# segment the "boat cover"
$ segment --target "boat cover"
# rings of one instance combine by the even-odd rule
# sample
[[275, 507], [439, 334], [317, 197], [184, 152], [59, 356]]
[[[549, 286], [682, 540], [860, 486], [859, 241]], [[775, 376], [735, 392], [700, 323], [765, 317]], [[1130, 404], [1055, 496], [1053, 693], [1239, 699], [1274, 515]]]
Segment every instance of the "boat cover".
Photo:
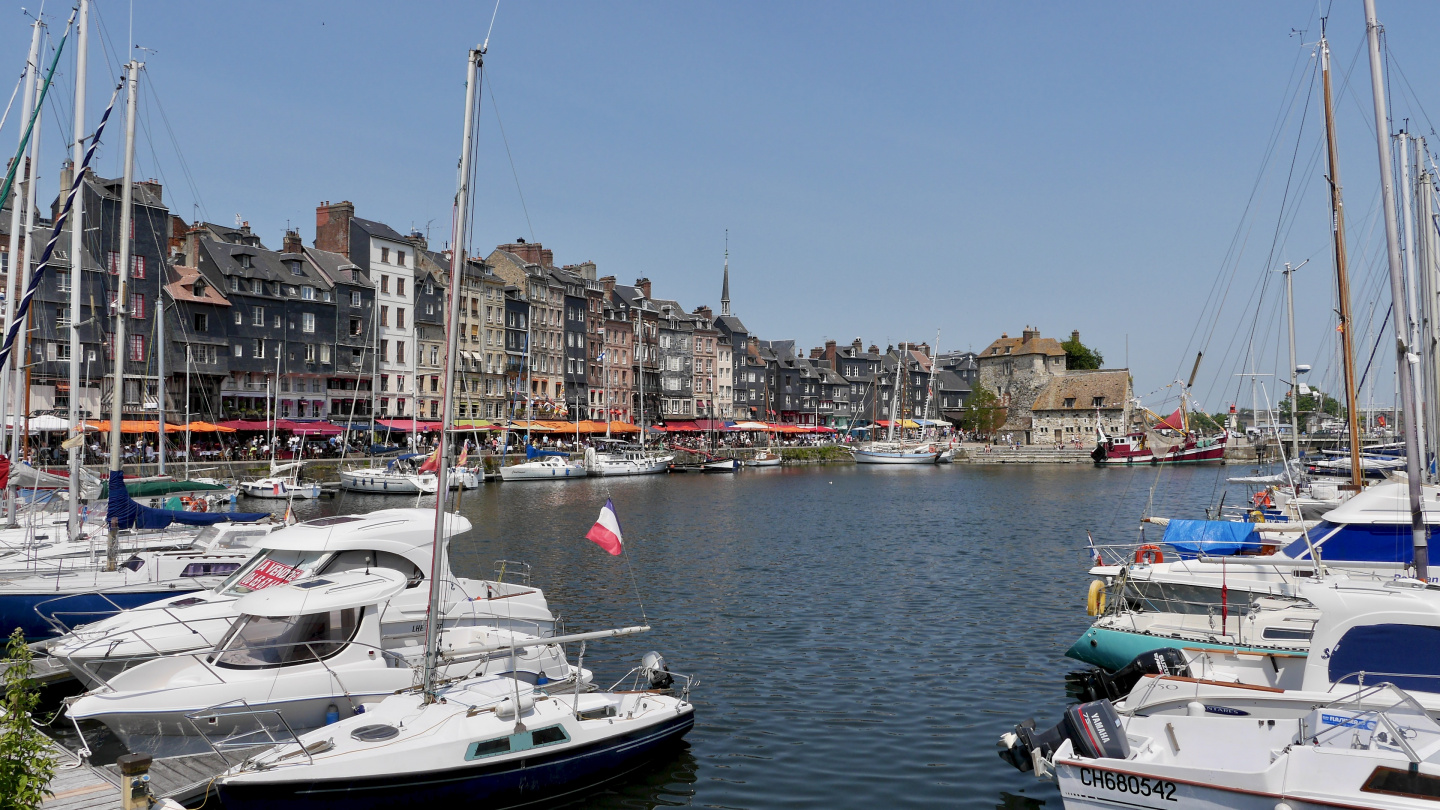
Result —
[[1255, 529], [1263, 524], [1222, 520], [1171, 519], [1166, 527], [1163, 541], [1175, 549], [1181, 559], [1192, 559], [1200, 555], [1213, 556], [1228, 556], [1236, 554], [1247, 548], [1255, 549], [1263, 545]]
[[532, 445], [526, 445], [526, 460], [551, 456], [569, 460], [569, 454], [565, 452], [550, 450], [546, 450], [537, 448]]
[[177, 522], [183, 525], [203, 526], [226, 522], [254, 522], [272, 517], [271, 513], [195, 512], [149, 508], [138, 503], [129, 496], [121, 471], [110, 471], [108, 486], [108, 518], [116, 520], [120, 529], [138, 528], [145, 529], [160, 529]]

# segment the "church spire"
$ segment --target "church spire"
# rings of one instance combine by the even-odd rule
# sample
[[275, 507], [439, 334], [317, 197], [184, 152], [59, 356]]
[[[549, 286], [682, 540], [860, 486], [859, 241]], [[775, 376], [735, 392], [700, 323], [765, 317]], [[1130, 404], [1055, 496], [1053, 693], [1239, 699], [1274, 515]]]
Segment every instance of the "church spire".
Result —
[[724, 270], [724, 275], [721, 299], [721, 316], [731, 316], [730, 307], [729, 280], [728, 265], [728, 229], [726, 229], [726, 240]]

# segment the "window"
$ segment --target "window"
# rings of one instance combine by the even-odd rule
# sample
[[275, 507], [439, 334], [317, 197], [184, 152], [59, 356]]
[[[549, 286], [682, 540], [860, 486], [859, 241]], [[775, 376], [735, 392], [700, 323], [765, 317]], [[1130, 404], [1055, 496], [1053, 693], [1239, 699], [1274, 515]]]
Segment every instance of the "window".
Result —
[[239, 309], [235, 309], [233, 313], [233, 319], [235, 325], [243, 325], [244, 318], [243, 317], [243, 313]]
[[351, 317], [349, 320], [349, 334], [352, 336], [359, 336], [362, 332], [362, 320], [358, 317]]
[[69, 361], [71, 358], [71, 348], [68, 342], [63, 342], [58, 345], [57, 359], [61, 361]]
[[245, 269], [248, 269], [252, 267], [252, 257], [247, 254], [241, 254], [239, 257], [240, 266]]
[[305, 362], [310, 363], [316, 362], [317, 352], [317, 344], [306, 344], [305, 349]]
[[[359, 629], [362, 608], [346, 608], [327, 612], [280, 618], [249, 616], [235, 624], [220, 644], [222, 651], [215, 659], [218, 666], [234, 669], [266, 669], [308, 663], [317, 659], [328, 658], [340, 652]], [[317, 585], [324, 580], [311, 580]]]
[[146, 261], [145, 256], [132, 256], [131, 277], [135, 279], [142, 279], [146, 278]]
[[404, 364], [405, 360], [405, 341], [396, 341], [396, 363]]
[[70, 325], [70, 320], [68, 307], [56, 307], [56, 326], [59, 328], [68, 328]]
[[252, 307], [252, 316], [251, 325], [256, 326], [263, 327], [265, 323], [264, 308], [256, 306], [258, 307]]
[[381, 278], [381, 292], [387, 294], [389, 293], [389, 277], [382, 275]]
[[113, 275], [117, 274], [120, 261], [119, 252], [115, 251], [107, 251], [107, 269], [109, 273]]
[[327, 344], [322, 344], [320, 347], [320, 362], [324, 364], [330, 364], [332, 361], [331, 346]]
[[[69, 292], [71, 289], [71, 274], [67, 271], [56, 271], [56, 278], [57, 290], [60, 292]], [[2, 261], [0, 263], [0, 273], [5, 272]], [[0, 257], [7, 256], [7, 252], [0, 252]]]
[[201, 333], [208, 332], [208, 314], [204, 313], [195, 313], [193, 322], [194, 326], [194, 331]]
[[232, 276], [229, 280], [230, 282], [230, 290], [233, 292], [239, 292], [241, 287], [240, 278]]
[[381, 262], [389, 263], [389, 252], [390, 252], [388, 247], [381, 247]]
[[378, 359], [382, 362], [388, 362], [388, 347], [389, 343], [388, 340], [381, 340], [380, 343], [378, 355]]
[[361, 365], [363, 356], [363, 350], [358, 348], [351, 348], [351, 364], [357, 366]]
[[434, 366], [439, 364], [438, 353], [438, 346], [432, 346], [430, 352], [430, 365]]
[[1063, 407], [1068, 408], [1073, 408], [1076, 401], [1075, 397], [1065, 397], [1063, 401]]
[[433, 374], [430, 378], [430, 392], [438, 392], [439, 384], [439, 377]]
[[128, 359], [133, 362], [142, 362], [146, 359], [145, 342], [145, 335], [136, 334], [129, 337], [129, 354]]
[[380, 391], [389, 391], [389, 375], [381, 375], [380, 380]]
[[239, 344], [232, 345], [232, 357], [239, 358], [244, 358], [243, 346]]
[[265, 343], [263, 339], [257, 339], [252, 339], [252, 357], [262, 359], [265, 357]]
[[1392, 623], [1356, 626], [1345, 632], [1338, 645], [1332, 648], [1328, 663], [1328, 675], [1331, 683], [1356, 682], [1360, 671], [1409, 674], [1388, 675], [1384, 678], [1401, 689], [1419, 691], [1433, 689], [1435, 676], [1440, 676], [1440, 627]]
[[401, 307], [396, 307], [396, 327], [403, 329], [405, 325], [405, 309]]
[[47, 342], [45, 345], [45, 357], [47, 361], [56, 361], [58, 356], [57, 348], [57, 344], [53, 342]]
[[389, 327], [389, 306], [381, 306], [380, 311], [380, 325], [383, 327]]
[[273, 327], [277, 329], [282, 328], [282, 320], [281, 315], [278, 313], [273, 316]]
[[302, 300], [315, 300], [315, 288], [308, 286], [301, 286], [300, 291]]
[[1100, 408], [1104, 406], [1105, 397], [1101, 396], [1095, 396], [1092, 400], [1092, 407]]
[[141, 319], [145, 318], [145, 296], [141, 293], [132, 293], [130, 296], [130, 315], [132, 318]]
[[352, 291], [350, 295], [350, 305], [357, 308], [362, 306], [361, 293], [358, 291]]
[[296, 276], [303, 276], [303, 272], [299, 261], [289, 261], [287, 264], [292, 274]]
[[302, 332], [307, 333], [315, 333], [316, 321], [314, 313], [302, 313]]
[[406, 263], [406, 255], [405, 251], [397, 251], [397, 255], [396, 264], [403, 267]]
[[[396, 391], [405, 391], [405, 375], [397, 375], [396, 380]], [[403, 408], [403, 405], [399, 406]]]
[[[404, 279], [397, 277], [395, 285], [396, 289], [396, 295], [402, 297], [405, 295], [405, 289]], [[401, 255], [403, 260], [403, 252]]]

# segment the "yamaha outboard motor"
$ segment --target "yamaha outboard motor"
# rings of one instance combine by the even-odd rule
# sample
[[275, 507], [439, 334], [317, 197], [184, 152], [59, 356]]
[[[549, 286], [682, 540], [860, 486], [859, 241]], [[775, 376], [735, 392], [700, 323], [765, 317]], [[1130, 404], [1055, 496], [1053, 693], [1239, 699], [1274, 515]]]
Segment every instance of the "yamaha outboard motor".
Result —
[[1167, 647], [1153, 650], [1140, 654], [1124, 667], [1111, 674], [1097, 668], [1067, 674], [1067, 693], [1081, 702], [1097, 701], [1102, 699], [1119, 700], [1127, 696], [1141, 678], [1147, 675], [1157, 675], [1189, 677], [1190, 673], [1185, 655], [1178, 649]]
[[1016, 726], [1014, 732], [1003, 735], [999, 742], [999, 756], [1022, 772], [1028, 772], [1046, 766], [1038, 760], [1050, 761], [1056, 751], [1065, 740], [1070, 740], [1075, 754], [1089, 758], [1128, 759], [1131, 749], [1118, 715], [1109, 699], [1072, 705], [1066, 709], [1061, 722], [1049, 730], [1037, 733], [1033, 719]]
[[649, 651], [642, 658], [640, 675], [648, 680], [651, 689], [668, 689], [673, 683], [673, 678], [663, 657], [658, 652]]

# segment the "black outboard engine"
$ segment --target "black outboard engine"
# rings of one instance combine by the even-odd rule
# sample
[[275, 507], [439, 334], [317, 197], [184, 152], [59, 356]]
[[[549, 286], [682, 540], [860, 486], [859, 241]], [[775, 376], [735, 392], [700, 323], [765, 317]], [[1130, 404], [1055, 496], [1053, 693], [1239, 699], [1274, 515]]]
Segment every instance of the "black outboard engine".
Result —
[[667, 689], [672, 685], [674, 680], [663, 657], [658, 652], [649, 651], [642, 658], [640, 675], [648, 680], [650, 688], [658, 690]]
[[1147, 675], [1160, 675], [1184, 677], [1190, 677], [1187, 660], [1179, 649], [1165, 647], [1142, 653], [1125, 666], [1112, 674], [1098, 668], [1066, 674], [1067, 692], [1082, 703], [1105, 699], [1118, 701], [1128, 695], [1141, 678]]
[[[1066, 710], [1061, 722], [1049, 730], [1037, 733], [1033, 719], [1016, 726], [1014, 732], [1001, 736], [999, 756], [1021, 771], [1026, 772], [1045, 767], [1037, 758], [1049, 761], [1063, 742], [1068, 739], [1077, 755], [1092, 758], [1128, 759], [1130, 748], [1118, 714], [1108, 699], [1069, 706]], [[1037, 772], [1037, 776], [1049, 775]]]

